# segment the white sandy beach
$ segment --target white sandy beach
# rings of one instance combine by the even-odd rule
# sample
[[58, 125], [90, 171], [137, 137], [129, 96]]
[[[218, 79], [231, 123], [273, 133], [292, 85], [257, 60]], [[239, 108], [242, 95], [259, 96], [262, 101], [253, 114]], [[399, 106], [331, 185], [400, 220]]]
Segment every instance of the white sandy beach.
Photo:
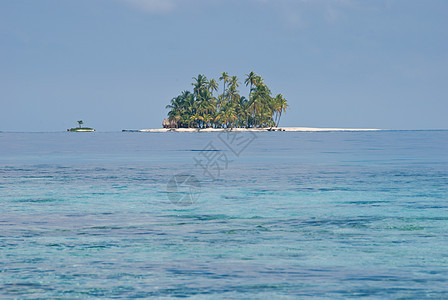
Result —
[[203, 129], [193, 128], [171, 128], [151, 129], [129, 130], [123, 130], [125, 133], [126, 131], [133, 132], [156, 132], [160, 133], [167, 132], [213, 132], [230, 131], [253, 132], [276, 131], [301, 132], [322, 132], [345, 131], [378, 131], [382, 129], [374, 129], [336, 128], [325, 128], [303, 127], [274, 127], [272, 128], [235, 128], [231, 129], [217, 128], [207, 128]]

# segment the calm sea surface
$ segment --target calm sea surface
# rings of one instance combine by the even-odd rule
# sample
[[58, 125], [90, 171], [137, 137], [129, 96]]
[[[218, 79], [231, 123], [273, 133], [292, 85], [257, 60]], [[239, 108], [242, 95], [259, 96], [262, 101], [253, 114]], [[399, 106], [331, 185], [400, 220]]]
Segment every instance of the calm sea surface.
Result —
[[341, 298], [367, 296], [374, 298], [448, 298], [448, 131], [385, 131], [381, 132], [326, 132], [314, 133], [270, 132], [227, 135], [209, 133], [0, 133], [0, 298], [76, 298], [187, 297], [216, 299], [241, 298]]

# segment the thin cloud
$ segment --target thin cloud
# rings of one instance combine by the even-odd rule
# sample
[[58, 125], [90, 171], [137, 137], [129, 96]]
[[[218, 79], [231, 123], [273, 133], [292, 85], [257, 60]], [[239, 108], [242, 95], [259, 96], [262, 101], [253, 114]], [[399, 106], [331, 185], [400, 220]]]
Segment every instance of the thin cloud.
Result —
[[142, 11], [150, 13], [165, 13], [173, 11], [176, 7], [176, 5], [174, 1], [170, 0], [120, 0], [123, 2], [130, 5], [131, 6]]

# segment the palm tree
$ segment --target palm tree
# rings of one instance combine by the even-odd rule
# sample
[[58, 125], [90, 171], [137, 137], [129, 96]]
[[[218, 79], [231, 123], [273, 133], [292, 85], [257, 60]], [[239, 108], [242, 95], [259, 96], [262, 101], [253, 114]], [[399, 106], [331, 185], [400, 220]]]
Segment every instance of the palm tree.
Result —
[[226, 88], [226, 83], [228, 82], [229, 78], [229, 76], [227, 72], [222, 72], [221, 74], [222, 76], [218, 79], [221, 80], [224, 82], [223, 89], [223, 95], [225, 94]]
[[200, 74], [199, 74], [197, 78], [193, 77], [193, 78], [196, 82], [191, 84], [194, 86], [194, 94], [197, 96], [201, 94], [201, 92], [202, 92], [208, 88], [208, 84], [207, 79], [204, 75]]
[[245, 127], [248, 128], [249, 126], [250, 107], [249, 106], [250, 101], [248, 101], [243, 95], [240, 99], [238, 107], [239, 109], [238, 113], [240, 121], [241, 127]]
[[264, 81], [261, 76], [255, 76], [254, 83], [255, 86], [262, 85], [264, 84]]
[[217, 104], [217, 108], [218, 110], [221, 109], [221, 108], [223, 105], [225, 101], [224, 95], [218, 95]]
[[287, 100], [284, 98], [282, 94], [278, 94], [275, 98], [277, 113], [278, 113], [276, 125], [274, 126], [278, 127], [282, 112], [285, 112], [286, 114], [286, 109], [289, 109], [289, 105], [287, 104]]
[[80, 120], [78, 121], [77, 121], [79, 128], [81, 128], [83, 124], [83, 122], [84, 121]]
[[202, 127], [200, 126], [198, 121], [202, 121], [204, 120], [203, 116], [202, 116], [198, 113], [196, 113], [191, 116], [190, 117], [191, 120], [195, 123], [197, 128], [198, 128]]
[[246, 74], [247, 78], [245, 80], [245, 84], [246, 86], [250, 85], [250, 86], [249, 97], [252, 91], [253, 85], [255, 85], [257, 81], [257, 76], [258, 76], [255, 72], [252, 71], [248, 74]]
[[265, 111], [272, 112], [272, 101], [271, 92], [268, 87], [264, 84], [258, 83], [255, 87], [252, 96], [252, 98], [249, 105], [254, 116], [254, 126], [256, 127], [263, 124], [265, 120]]
[[209, 89], [213, 96], [213, 91], [218, 91], [218, 84], [216, 80], [215, 79], [211, 79], [209, 82], [209, 86], [208, 84]]
[[238, 102], [240, 98], [240, 96], [237, 89], [236, 89], [235, 85], [231, 84], [228, 90], [229, 101], [234, 102]]
[[220, 110], [216, 113], [214, 120], [215, 126], [218, 127], [222, 128], [226, 124], [226, 120], [225, 115], [227, 104], [223, 104], [223, 105]]
[[219, 120], [225, 124], [226, 128], [233, 128], [234, 124], [234, 122], [237, 118], [237, 115], [235, 109], [234, 103], [226, 103], [226, 104], [222, 109], [219, 114], [218, 119]]
[[232, 86], [236, 89], [238, 87], [239, 87], [238, 77], [236, 76], [232, 76], [230, 80], [229, 81], [231, 86]]

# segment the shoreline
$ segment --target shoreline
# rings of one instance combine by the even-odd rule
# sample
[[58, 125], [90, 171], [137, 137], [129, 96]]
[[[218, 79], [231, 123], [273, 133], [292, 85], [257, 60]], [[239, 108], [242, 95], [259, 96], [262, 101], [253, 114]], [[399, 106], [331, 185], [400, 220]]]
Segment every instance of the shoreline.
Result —
[[381, 129], [375, 129], [335, 128], [325, 128], [303, 127], [273, 127], [271, 128], [235, 128], [231, 129], [223, 128], [206, 128], [202, 129], [196, 128], [170, 128], [150, 129], [128, 130], [122, 130], [122, 132], [152, 132], [156, 133], [171, 132], [221, 132], [225, 131], [246, 132], [264, 132], [273, 131], [296, 132], [338, 132], [347, 131], [351, 132], [368, 131], [381, 131]]

